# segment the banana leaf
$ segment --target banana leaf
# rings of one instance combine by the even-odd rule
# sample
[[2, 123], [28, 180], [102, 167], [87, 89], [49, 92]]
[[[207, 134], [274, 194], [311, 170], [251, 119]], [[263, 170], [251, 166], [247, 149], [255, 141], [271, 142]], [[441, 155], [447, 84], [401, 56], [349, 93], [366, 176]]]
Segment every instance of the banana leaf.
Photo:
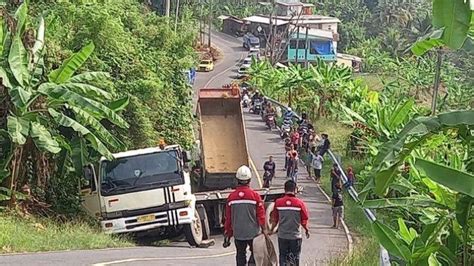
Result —
[[443, 185], [455, 191], [474, 197], [474, 175], [464, 172], [433, 162], [418, 158], [417, 157], [415, 164], [418, 169], [423, 171], [427, 177], [438, 183]]

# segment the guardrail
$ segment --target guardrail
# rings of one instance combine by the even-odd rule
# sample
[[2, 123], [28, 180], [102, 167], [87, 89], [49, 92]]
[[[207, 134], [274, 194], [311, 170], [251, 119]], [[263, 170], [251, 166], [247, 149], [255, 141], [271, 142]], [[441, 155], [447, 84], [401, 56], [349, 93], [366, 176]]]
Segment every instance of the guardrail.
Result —
[[[390, 266], [391, 264], [390, 260], [390, 256], [388, 252], [384, 247], [380, 246], [379, 260], [381, 266]], [[338, 167], [342, 174], [342, 180], [346, 185], [348, 180], [340, 161], [329, 148], [328, 153], [331, 159]], [[355, 188], [351, 185], [345, 187], [346, 188], [351, 197], [355, 202], [360, 203], [361, 201]], [[376, 217], [374, 213], [370, 209], [364, 208], [364, 212], [367, 218], [372, 222], [376, 221]], [[288, 107], [275, 100], [268, 97], [265, 97], [266, 100], [283, 109], [286, 111]], [[301, 119], [301, 117], [293, 111], [296, 118]], [[310, 150], [311, 155], [313, 155], [311, 152]]]

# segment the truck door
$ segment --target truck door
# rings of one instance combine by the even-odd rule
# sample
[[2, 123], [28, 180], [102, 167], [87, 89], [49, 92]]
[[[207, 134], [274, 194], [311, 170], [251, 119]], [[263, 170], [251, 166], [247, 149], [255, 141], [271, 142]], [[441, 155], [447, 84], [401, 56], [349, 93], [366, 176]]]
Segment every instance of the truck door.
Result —
[[84, 177], [81, 181], [81, 196], [82, 206], [87, 212], [90, 215], [97, 218], [101, 216], [100, 202], [98, 190], [98, 185], [97, 178], [94, 167], [91, 164], [84, 167]]

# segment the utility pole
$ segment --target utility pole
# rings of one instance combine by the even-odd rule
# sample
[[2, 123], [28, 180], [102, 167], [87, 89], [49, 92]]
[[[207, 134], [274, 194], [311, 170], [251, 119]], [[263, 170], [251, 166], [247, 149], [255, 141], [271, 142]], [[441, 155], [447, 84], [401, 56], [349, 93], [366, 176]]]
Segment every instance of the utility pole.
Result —
[[443, 52], [441, 48], [437, 50], [437, 60], [435, 72], [435, 77], [433, 90], [431, 110], [431, 114], [432, 116], [436, 115], [436, 109], [438, 93], [440, 82], [440, 75], [442, 62]]
[[[300, 39], [299, 41], [300, 35], [299, 36], [300, 31], [300, 27], [298, 23], [297, 30], [297, 35], [296, 46], [295, 61], [296, 65], [298, 65], [298, 61], [299, 49], [299, 43]], [[291, 41], [291, 36], [290, 39]]]
[[170, 1], [172, 0], [165, 0], [165, 16], [168, 17], [170, 16], [170, 11], [171, 5]]
[[176, 10], [175, 15], [176, 13], [175, 22], [175, 26], [174, 30], [175, 32], [177, 31], [178, 21], [179, 14], [180, 0], [177, 0]]
[[309, 47], [308, 38], [309, 28], [307, 24], [306, 26], [305, 37], [305, 68], [309, 68], [308, 57], [308, 45]]
[[202, 45], [204, 41], [203, 38], [203, 9], [202, 0], [199, 0], [200, 11], [199, 24], [199, 32], [200, 40], [199, 38], [200, 44], [201, 45]]
[[213, 1], [214, 0], [209, 0], [210, 2], [209, 12], [208, 25], [208, 44], [209, 50], [211, 47], [211, 33], [212, 17]]

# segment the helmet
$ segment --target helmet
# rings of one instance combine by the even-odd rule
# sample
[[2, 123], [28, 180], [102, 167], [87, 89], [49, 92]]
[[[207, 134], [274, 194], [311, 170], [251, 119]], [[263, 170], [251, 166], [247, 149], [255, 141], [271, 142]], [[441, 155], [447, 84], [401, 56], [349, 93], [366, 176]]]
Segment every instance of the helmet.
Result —
[[236, 178], [239, 180], [244, 181], [250, 180], [252, 176], [251, 171], [249, 167], [245, 165], [243, 165], [237, 170], [236, 174]]
[[293, 108], [289, 107], [288, 106], [287, 111], [292, 111], [292, 109]]

